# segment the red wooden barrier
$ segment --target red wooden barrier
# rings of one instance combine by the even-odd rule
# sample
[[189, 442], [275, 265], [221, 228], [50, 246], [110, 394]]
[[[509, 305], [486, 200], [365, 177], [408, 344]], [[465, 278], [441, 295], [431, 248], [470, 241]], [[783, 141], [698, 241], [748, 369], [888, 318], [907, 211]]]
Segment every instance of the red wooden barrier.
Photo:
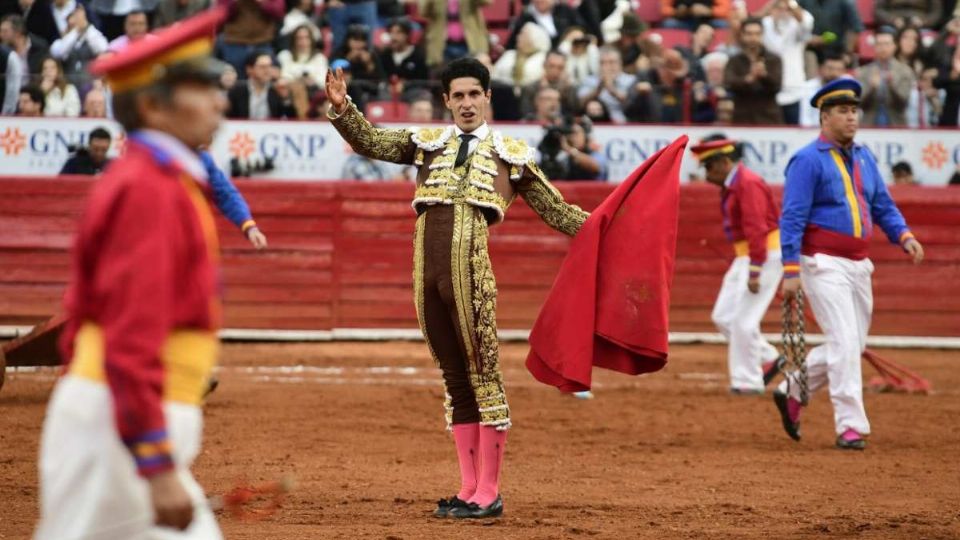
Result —
[[[417, 328], [411, 290], [413, 213], [409, 205], [413, 186], [401, 184], [324, 183], [241, 181], [240, 185], [271, 245], [268, 251], [256, 253], [236, 230], [222, 218], [219, 223], [224, 249], [227, 327], [243, 328], [319, 329], [342, 328]], [[894, 196], [928, 253], [927, 262], [916, 268], [876, 230], [872, 257], [876, 264], [873, 334], [960, 336], [960, 188], [893, 188]], [[35, 324], [57, 312], [68, 273], [68, 249], [90, 180], [0, 178], [0, 319], [0, 324]], [[500, 293], [499, 323], [502, 328], [530, 328], [570, 241], [547, 228], [520, 199], [512, 205], [505, 223], [494, 228], [490, 245]], [[676, 331], [714, 331], [709, 312], [732, 253], [721, 234], [718, 191], [713, 186], [693, 185], [682, 189], [680, 231], [670, 327]], [[569, 200], [591, 210], [613, 189], [605, 184], [572, 183], [559, 185]], [[779, 308], [775, 305], [766, 316], [765, 330], [778, 331]]]

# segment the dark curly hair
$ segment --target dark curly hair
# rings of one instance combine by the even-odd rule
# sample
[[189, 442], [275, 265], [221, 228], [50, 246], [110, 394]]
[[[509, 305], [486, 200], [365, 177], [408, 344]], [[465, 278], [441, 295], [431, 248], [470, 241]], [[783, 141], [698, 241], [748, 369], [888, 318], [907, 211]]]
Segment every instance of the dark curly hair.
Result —
[[444, 94], [449, 94], [451, 83], [454, 79], [468, 77], [477, 79], [485, 92], [490, 89], [490, 73], [486, 66], [476, 59], [468, 57], [464, 57], [450, 62], [444, 69], [441, 75]]

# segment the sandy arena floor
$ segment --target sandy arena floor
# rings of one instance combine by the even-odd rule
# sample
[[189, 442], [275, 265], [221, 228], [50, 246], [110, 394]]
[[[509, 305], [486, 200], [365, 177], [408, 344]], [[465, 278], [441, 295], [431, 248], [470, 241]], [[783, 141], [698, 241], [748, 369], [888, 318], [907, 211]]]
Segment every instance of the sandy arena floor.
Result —
[[[293, 476], [298, 484], [278, 513], [264, 521], [244, 522], [222, 514], [221, 524], [228, 539], [375, 539], [734, 538], [960, 538], [960, 353], [936, 351], [880, 351], [931, 378], [935, 392], [928, 396], [868, 394], [866, 404], [875, 431], [866, 453], [846, 453], [833, 449], [832, 411], [826, 395], [818, 394], [804, 418], [804, 441], [794, 444], [783, 433], [769, 396], [737, 398], [726, 393], [724, 348], [713, 346], [676, 346], [665, 371], [636, 379], [603, 371], [596, 374], [596, 400], [581, 402], [535, 382], [523, 368], [526, 344], [505, 345], [503, 365], [515, 424], [508, 442], [503, 484], [506, 512], [501, 520], [465, 523], [431, 518], [435, 500], [456, 492], [457, 468], [453, 444], [443, 429], [440, 380], [421, 343], [340, 343], [336, 344], [230, 344], [225, 347], [220, 388], [207, 404], [205, 448], [194, 469], [209, 494], [222, 493], [243, 478], [253, 482]], [[45, 405], [54, 373], [9, 373], [0, 397], [0, 539], [27, 539], [37, 515], [36, 453]]]

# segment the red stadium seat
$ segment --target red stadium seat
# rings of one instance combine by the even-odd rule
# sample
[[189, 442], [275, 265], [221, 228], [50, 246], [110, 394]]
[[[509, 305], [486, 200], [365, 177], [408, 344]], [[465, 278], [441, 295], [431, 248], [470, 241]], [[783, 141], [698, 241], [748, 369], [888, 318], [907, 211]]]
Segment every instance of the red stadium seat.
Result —
[[651, 24], [659, 22], [662, 18], [661, 4], [659, 0], [642, 0], [639, 7], [636, 12], [637, 15], [641, 20]]
[[689, 47], [691, 42], [691, 32], [683, 29], [678, 29], [656, 28], [658, 29], [648, 30], [645, 34], [645, 38], [656, 40], [655, 36], [660, 35], [660, 44], [662, 48], [667, 49], [673, 48], [677, 46]]
[[860, 58], [860, 63], [863, 64], [867, 63], [873, 60], [875, 56], [875, 52], [874, 48], [875, 42], [875, 36], [873, 31], [869, 30], [859, 33], [859, 37], [857, 51]]
[[859, 13], [865, 27], [870, 28], [875, 24], [875, 0], [856, 0], [857, 10]]
[[726, 46], [730, 31], [728, 28], [717, 28], [714, 32], [714, 37], [712, 42], [709, 48], [710, 51], [713, 51], [720, 47]]
[[752, 16], [759, 12], [768, 2], [768, 0], [745, 0], [745, 2], [748, 14]]
[[390, 43], [391, 38], [389, 32], [383, 27], [374, 29], [372, 36], [372, 44], [375, 49], [380, 49], [388, 47]]
[[481, 8], [486, 24], [496, 26], [508, 26], [511, 19], [511, 0], [494, 0], [491, 4]]
[[505, 46], [509, 38], [510, 32], [510, 28], [488, 28], [491, 40], [491, 44], [496, 45]]
[[393, 122], [406, 120], [408, 104], [398, 101], [372, 101], [367, 103], [366, 110], [366, 115], [368, 119], [374, 122]]

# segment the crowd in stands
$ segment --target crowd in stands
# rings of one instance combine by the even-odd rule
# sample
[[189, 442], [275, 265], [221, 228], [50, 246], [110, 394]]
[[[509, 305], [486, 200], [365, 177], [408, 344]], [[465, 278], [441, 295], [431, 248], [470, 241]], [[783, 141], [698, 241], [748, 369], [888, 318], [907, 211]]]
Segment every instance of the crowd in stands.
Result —
[[328, 69], [344, 69], [353, 101], [376, 121], [413, 120], [430, 102], [433, 120], [442, 120], [445, 112], [437, 76], [445, 61], [470, 54], [491, 67], [493, 119], [530, 122], [561, 127], [565, 140], [597, 123], [689, 123], [731, 125], [818, 125], [818, 117], [807, 101], [822, 84], [841, 76], [855, 76], [863, 85], [863, 125], [883, 127], [957, 126], [960, 113], [960, 9], [953, 0], [123, 0], [0, 0], [0, 96], [3, 114], [110, 117], [110, 90], [87, 74], [87, 65], [98, 56], [113, 54], [150, 33], [210, 7], [211, 2], [230, 4], [231, 14], [216, 41], [215, 54], [232, 67], [221, 80], [229, 98], [231, 119], [325, 119], [327, 103], [323, 83]]

